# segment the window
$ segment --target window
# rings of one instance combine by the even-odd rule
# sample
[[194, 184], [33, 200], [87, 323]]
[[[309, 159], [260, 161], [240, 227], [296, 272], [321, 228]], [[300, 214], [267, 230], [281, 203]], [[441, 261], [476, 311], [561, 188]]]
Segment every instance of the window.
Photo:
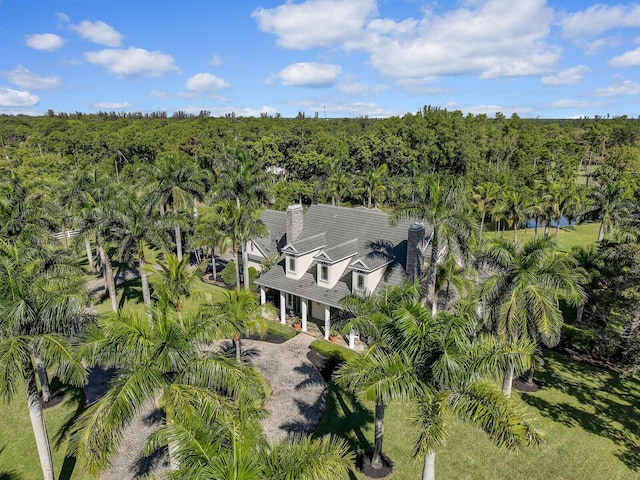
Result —
[[329, 278], [329, 270], [327, 265], [321, 264], [319, 265], [320, 275], [320, 281], [324, 282], [328, 282]]
[[355, 272], [354, 293], [363, 294], [364, 294], [366, 290], [365, 285], [365, 276], [363, 273]]
[[296, 259], [293, 257], [289, 257], [288, 262], [288, 271], [294, 273], [295, 273], [296, 269]]

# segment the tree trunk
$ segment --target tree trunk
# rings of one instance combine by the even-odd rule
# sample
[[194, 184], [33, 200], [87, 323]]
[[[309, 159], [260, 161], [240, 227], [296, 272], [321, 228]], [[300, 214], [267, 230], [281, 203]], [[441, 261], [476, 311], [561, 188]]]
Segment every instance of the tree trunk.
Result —
[[50, 401], [51, 397], [50, 383], [46, 369], [42, 360], [43, 359], [36, 355], [35, 358], [36, 371], [40, 382], [42, 394], [42, 401], [47, 404]]
[[481, 238], [483, 233], [485, 220], [486, 213], [486, 209], [483, 205], [481, 219], [480, 227], [479, 232], [480, 239]]
[[182, 261], [183, 257], [183, 252], [181, 233], [180, 227], [177, 224], [175, 227], [175, 233], [176, 247], [177, 257], [179, 261]]
[[518, 227], [517, 222], [514, 221], [514, 243], [517, 243], [518, 238], [517, 237], [517, 233]]
[[509, 364], [507, 371], [504, 376], [502, 390], [506, 397], [510, 397], [511, 393], [514, 373], [514, 366]]
[[529, 370], [527, 379], [527, 383], [531, 385], [534, 383], [534, 376], [535, 368], [533, 365]]
[[144, 306], [149, 307], [151, 306], [150, 288], [149, 284], [148, 275], [145, 271], [146, 262], [143, 253], [139, 258], [139, 266], [142, 288]]
[[555, 229], [555, 239], [557, 240], [559, 232], [560, 226], [560, 218], [559, 218], [555, 220], [557, 221], [557, 223]]
[[247, 245], [246, 241], [243, 245], [242, 252], [243, 274], [243, 280], [244, 290], [250, 290], [249, 267]]
[[368, 209], [371, 209], [372, 205], [372, 196], [370, 192], [369, 191], [368, 198]]
[[428, 452], [425, 456], [423, 465], [422, 480], [435, 480], [435, 452], [430, 448]]
[[547, 239], [549, 235], [549, 222], [545, 220], [544, 231], [544, 238]]
[[434, 316], [437, 312], [437, 302], [436, 283], [437, 267], [436, 269], [439, 254], [436, 235], [434, 234], [432, 240], [431, 256], [427, 276], [427, 298], [430, 303], [431, 301], [432, 313]]
[[177, 301], [176, 308], [179, 321], [180, 325], [184, 327], [183, 318], [183, 313], [182, 315], [183, 305], [182, 299], [180, 296]]
[[90, 270], [92, 273], [96, 271], [94, 263], [92, 251], [90, 242], [89, 238], [85, 236], [84, 240], [85, 242], [85, 246], [87, 258]]
[[237, 362], [241, 362], [241, 342], [240, 335], [235, 333], [234, 337], [235, 355]]
[[375, 409], [375, 422], [374, 445], [374, 449], [371, 460], [371, 466], [374, 468], [380, 468], [383, 466], [382, 459], [382, 447], [384, 431], [384, 421], [385, 405], [377, 401]]
[[211, 255], [212, 261], [212, 278], [214, 282], [217, 281], [216, 259], [215, 252], [215, 247], [216, 246], [212, 247]]
[[31, 374], [25, 380], [26, 393], [29, 413], [38, 452], [44, 480], [54, 480], [54, 472], [51, 452], [44, 419], [41, 401], [37, 391], [35, 378], [31, 368]]
[[604, 220], [600, 225], [598, 237], [598, 242], [602, 242], [604, 238], [604, 229], [605, 231], [604, 224]]
[[236, 291], [240, 293], [240, 268], [238, 260], [238, 246], [234, 244], [233, 250], [233, 254], [235, 265], [235, 269]]
[[586, 303], [582, 302], [577, 306], [576, 323], [580, 325], [581, 324], [585, 306], [585, 304]]
[[104, 246], [100, 246], [100, 253], [103, 260], [105, 284], [110, 298], [113, 311], [117, 313], [118, 310], [115, 283], [113, 276], [113, 271], [110, 258]]
[[65, 249], [67, 249], [69, 248], [67, 231], [63, 223], [62, 226], [62, 233], [63, 241]]

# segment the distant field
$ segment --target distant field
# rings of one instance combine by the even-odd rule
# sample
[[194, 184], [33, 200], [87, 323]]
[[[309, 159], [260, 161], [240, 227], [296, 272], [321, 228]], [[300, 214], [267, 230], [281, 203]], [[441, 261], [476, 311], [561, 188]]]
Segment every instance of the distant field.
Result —
[[[558, 240], [559, 248], [564, 251], [570, 251], [572, 247], [577, 246], [586, 247], [590, 244], [597, 243], [599, 228], [599, 223], [586, 223], [575, 226], [571, 226], [561, 227], [558, 236]], [[534, 228], [518, 229], [518, 240], [523, 241], [534, 238], [535, 232]], [[501, 235], [509, 239], [513, 239], [513, 230], [507, 230], [502, 234], [491, 232], [485, 233], [489, 237], [495, 237]], [[549, 233], [551, 238], [555, 238], [555, 228], [550, 228]], [[543, 235], [544, 231], [542, 228], [538, 228], [538, 235]]]

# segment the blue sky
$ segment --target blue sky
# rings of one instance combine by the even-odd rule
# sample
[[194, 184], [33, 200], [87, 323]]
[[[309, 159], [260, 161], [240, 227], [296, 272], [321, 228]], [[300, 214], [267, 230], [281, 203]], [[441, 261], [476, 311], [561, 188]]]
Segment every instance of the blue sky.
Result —
[[136, 111], [144, 112], [183, 110], [195, 114], [205, 109], [215, 116], [233, 112], [239, 116], [316, 114], [322, 117], [385, 117], [418, 111], [424, 104], [476, 114], [516, 113], [522, 117], [565, 118], [583, 116], [640, 115], [640, 2], [619, 2], [520, 0], [471, 0], [449, 1], [396, 0], [87, 0], [0, 0], [0, 113], [41, 115], [51, 109], [57, 112]]

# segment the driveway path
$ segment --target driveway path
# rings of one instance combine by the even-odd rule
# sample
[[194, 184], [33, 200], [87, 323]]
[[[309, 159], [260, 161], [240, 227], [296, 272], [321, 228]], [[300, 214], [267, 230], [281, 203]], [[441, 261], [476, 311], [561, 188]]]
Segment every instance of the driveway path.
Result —
[[[325, 383], [319, 372], [307, 357], [310, 343], [316, 339], [303, 333], [281, 344], [275, 344], [257, 340], [242, 339], [243, 353], [271, 387], [271, 394], [264, 408], [271, 414], [262, 423], [266, 437], [270, 443], [279, 441], [294, 433], [311, 433], [316, 429], [322, 417], [325, 407]], [[125, 440], [121, 446], [119, 455], [113, 460], [111, 468], [101, 474], [100, 480], [116, 480], [135, 479], [142, 475], [157, 475], [165, 472], [168, 466], [165, 452], [147, 459], [141, 455], [148, 435], [154, 431], [162, 422], [160, 413], [153, 405], [149, 405], [133, 421], [126, 429]], [[87, 395], [89, 401], [93, 402], [103, 393], [99, 393], [101, 389], [97, 382], [103, 382], [102, 389], [106, 391], [106, 383], [113, 373], [97, 370], [90, 376]]]

